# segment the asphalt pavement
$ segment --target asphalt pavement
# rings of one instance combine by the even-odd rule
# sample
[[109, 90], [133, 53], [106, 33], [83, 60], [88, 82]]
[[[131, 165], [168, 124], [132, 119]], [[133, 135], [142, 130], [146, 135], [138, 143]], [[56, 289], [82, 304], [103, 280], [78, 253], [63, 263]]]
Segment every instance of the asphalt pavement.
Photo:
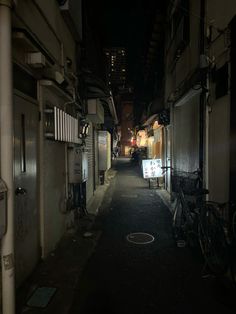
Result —
[[[202, 276], [204, 263], [198, 249], [191, 249], [187, 247], [179, 248], [173, 240], [171, 226], [171, 213], [158, 195], [158, 191], [149, 189], [147, 181], [142, 178], [139, 167], [133, 165], [129, 160], [120, 158], [113, 163], [117, 174], [113, 180], [106, 194], [104, 201], [100, 207], [99, 213], [93, 228], [100, 231], [101, 235], [94, 251], [87, 263], [74, 290], [73, 301], [69, 314], [98, 314], [102, 313], [117, 314], [163, 314], [216, 313], [227, 314], [236, 313], [236, 291], [229, 282], [209, 276]], [[155, 241], [145, 244], [137, 244], [127, 241], [134, 238], [129, 234], [138, 232], [151, 234]]]

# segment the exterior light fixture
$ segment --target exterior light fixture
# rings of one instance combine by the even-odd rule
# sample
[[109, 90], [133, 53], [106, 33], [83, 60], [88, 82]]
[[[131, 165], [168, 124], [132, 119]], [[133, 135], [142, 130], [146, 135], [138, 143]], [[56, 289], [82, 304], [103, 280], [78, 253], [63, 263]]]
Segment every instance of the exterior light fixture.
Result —
[[82, 139], [87, 137], [88, 135], [89, 130], [90, 126], [89, 123], [84, 123], [82, 126], [79, 137]]

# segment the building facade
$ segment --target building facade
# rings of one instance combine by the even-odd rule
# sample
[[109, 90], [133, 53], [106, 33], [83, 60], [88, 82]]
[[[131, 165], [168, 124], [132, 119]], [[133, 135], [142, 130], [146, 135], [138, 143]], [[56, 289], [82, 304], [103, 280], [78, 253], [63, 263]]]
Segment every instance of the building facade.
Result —
[[112, 47], [110, 48], [105, 48], [104, 51], [105, 55], [106, 71], [106, 78], [109, 85], [113, 88], [117, 89], [121, 89], [125, 87], [126, 83], [126, 70], [127, 72], [126, 65], [126, 49], [123, 47]]
[[[165, 164], [184, 171], [193, 171], [199, 168], [203, 174], [204, 184], [209, 190], [209, 199], [220, 202], [225, 202], [234, 197], [232, 191], [235, 185], [234, 158], [233, 138], [234, 134], [232, 121], [234, 113], [232, 103], [234, 88], [233, 48], [234, 36], [234, 17], [236, 12], [234, 1], [216, 2], [210, 0], [202, 1], [181, 0], [172, 2], [168, 10], [168, 27], [165, 56], [166, 60], [165, 77], [165, 106], [171, 111], [171, 124], [165, 128]], [[171, 191], [170, 174], [166, 175], [166, 189]], [[220, 15], [223, 9], [225, 16]]]
[[[85, 212], [99, 183], [99, 162], [98, 131], [104, 127], [104, 117], [109, 116], [110, 120], [117, 120], [112, 95], [108, 87], [103, 86], [103, 94], [87, 93], [88, 88], [92, 88], [93, 84], [87, 82], [87, 77], [77, 75], [81, 72], [82, 10], [81, 1], [10, 1], [0, 1], [0, 40], [1, 44], [0, 59], [0, 114], [1, 118], [0, 135], [1, 153], [0, 157], [1, 169], [1, 186], [6, 186], [7, 204], [4, 213], [7, 218], [1, 221], [1, 239], [2, 283], [0, 287], [3, 313], [15, 313], [15, 287], [19, 287], [31, 273], [41, 258], [46, 258], [57, 245], [65, 233], [76, 226], [78, 216]], [[90, 107], [90, 99], [95, 100], [95, 106]]]

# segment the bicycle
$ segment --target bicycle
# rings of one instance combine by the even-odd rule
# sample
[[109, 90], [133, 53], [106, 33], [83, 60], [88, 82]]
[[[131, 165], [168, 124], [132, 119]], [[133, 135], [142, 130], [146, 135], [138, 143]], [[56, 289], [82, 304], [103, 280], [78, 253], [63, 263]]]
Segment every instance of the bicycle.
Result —
[[174, 236], [178, 243], [181, 237], [186, 238], [187, 242], [190, 246], [195, 246], [198, 241], [198, 230], [199, 210], [202, 206], [203, 196], [208, 193], [208, 191], [200, 188], [200, 181], [201, 183], [200, 175], [198, 171], [191, 172], [179, 171], [172, 169], [171, 181], [172, 187], [172, 193], [175, 193], [176, 197], [176, 205], [174, 211], [172, 225]]
[[229, 256], [229, 244], [224, 227], [224, 225], [219, 212], [219, 208], [216, 203], [210, 202], [206, 202], [201, 209], [199, 222], [198, 229], [199, 241], [202, 253], [205, 259], [207, 265], [210, 270], [213, 274], [218, 276], [223, 275], [228, 271], [230, 263]]
[[[202, 188], [202, 179], [199, 171], [190, 172], [178, 171], [171, 167], [163, 167], [163, 169], [171, 169], [171, 179], [172, 191], [175, 195], [176, 199], [176, 203], [173, 215], [172, 224], [174, 237], [178, 246], [184, 246], [183, 244], [185, 240], [190, 246], [200, 244], [201, 251], [205, 260], [207, 266], [214, 275], [220, 275], [226, 272], [228, 265], [228, 248], [224, 230], [217, 209], [216, 205], [204, 200], [204, 196], [208, 194], [208, 190]], [[192, 197], [191, 201], [186, 197]]]
[[228, 254], [227, 255], [229, 274], [231, 277], [234, 284], [236, 284], [236, 208], [235, 204], [231, 203], [232, 202], [222, 203], [211, 202], [213, 201], [207, 203], [211, 205], [211, 206], [215, 206], [217, 208], [218, 218], [220, 221], [220, 223], [223, 227], [225, 235], [225, 238], [227, 242], [227, 249]]

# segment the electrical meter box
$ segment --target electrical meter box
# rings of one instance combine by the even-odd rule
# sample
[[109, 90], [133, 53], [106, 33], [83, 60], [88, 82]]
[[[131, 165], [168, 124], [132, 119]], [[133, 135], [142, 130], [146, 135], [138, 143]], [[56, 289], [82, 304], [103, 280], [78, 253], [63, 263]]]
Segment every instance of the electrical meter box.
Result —
[[98, 131], [98, 141], [99, 159], [99, 170], [101, 171], [105, 171], [111, 168], [111, 134], [107, 131]]
[[7, 216], [7, 189], [6, 185], [2, 179], [0, 179], [0, 239], [3, 237], [6, 232]]
[[88, 154], [79, 147], [73, 147], [68, 150], [68, 165], [69, 183], [74, 184], [81, 183], [87, 181], [88, 177]]

